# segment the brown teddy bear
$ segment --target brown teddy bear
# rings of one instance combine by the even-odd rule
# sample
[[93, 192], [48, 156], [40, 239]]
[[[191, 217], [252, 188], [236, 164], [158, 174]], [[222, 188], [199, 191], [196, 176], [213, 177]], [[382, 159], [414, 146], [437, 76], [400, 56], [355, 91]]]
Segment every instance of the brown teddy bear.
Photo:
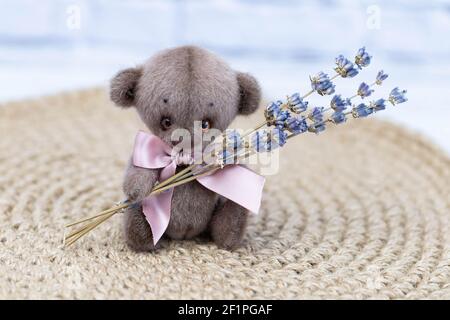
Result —
[[[110, 97], [115, 104], [122, 107], [134, 106], [142, 120], [151, 132], [173, 147], [177, 143], [171, 141], [171, 133], [178, 128], [184, 128], [194, 135], [194, 121], [200, 121], [203, 129], [215, 128], [224, 131], [238, 114], [247, 115], [253, 113], [259, 106], [261, 95], [259, 86], [255, 78], [248, 74], [235, 71], [219, 58], [210, 52], [201, 48], [192, 46], [185, 46], [162, 51], [138, 67], [122, 70], [111, 80]], [[246, 226], [248, 211], [237, 204], [203, 187], [197, 180], [174, 188], [171, 209], [171, 218], [164, 235], [172, 239], [190, 239], [208, 231], [213, 240], [219, 247], [232, 250], [240, 245]], [[125, 213], [125, 232], [127, 243], [135, 251], [149, 251], [155, 249], [152, 239], [151, 228], [146, 220], [140, 204], [127, 209]], [[159, 177], [160, 170], [137, 167], [130, 161], [126, 170], [123, 186], [123, 191], [129, 200], [139, 203], [149, 194]], [[177, 172], [184, 167], [179, 166]]]

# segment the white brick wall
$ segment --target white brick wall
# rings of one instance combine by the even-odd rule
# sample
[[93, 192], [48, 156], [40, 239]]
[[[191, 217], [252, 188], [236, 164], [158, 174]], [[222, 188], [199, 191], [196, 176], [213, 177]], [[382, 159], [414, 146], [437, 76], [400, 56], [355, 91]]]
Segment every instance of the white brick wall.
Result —
[[[421, 53], [428, 56], [442, 57], [450, 54], [450, 41], [441, 41], [443, 35], [450, 30], [449, 1], [406, 0], [360, 1], [333, 0], [325, 1], [295, 1], [291, 0], [277, 1], [223, 0], [205, 1], [159, 0], [155, 1], [139, 0], [124, 1], [120, 0], [5, 0], [0, 2], [0, 44], [8, 43], [28, 45], [77, 43], [82, 41], [91, 45], [127, 45], [139, 47], [163, 47], [185, 42], [192, 42], [233, 52], [250, 52], [283, 53], [293, 55], [316, 55], [322, 52], [335, 51], [340, 47], [353, 47], [362, 42], [388, 52], [393, 55]], [[81, 29], [76, 31], [67, 28], [67, 7], [77, 5], [81, 11]], [[380, 30], [367, 29], [368, 8], [374, 3], [380, 11]]]
[[[189, 1], [173, 0], [0, 0], [0, 101], [16, 99], [101, 84], [106, 85], [108, 80], [117, 70], [140, 62], [159, 49], [186, 43], [197, 44], [211, 49], [224, 56], [235, 68], [255, 74], [262, 84], [266, 96], [279, 97], [309, 87], [308, 75], [320, 70], [329, 71], [332, 67], [334, 56], [339, 53], [349, 55], [364, 44], [375, 57], [372, 67], [356, 80], [338, 82], [339, 91], [345, 94], [352, 91], [359, 81], [373, 78], [378, 69], [382, 68], [392, 75], [382, 95], [395, 84], [408, 88], [410, 101], [403, 111], [389, 110], [382, 115], [422, 131], [432, 137], [450, 151], [450, 128], [447, 123], [450, 118], [450, 97], [447, 93], [450, 83], [450, 43], [447, 39], [450, 33], [450, 2], [446, 0], [322, 0], [318, 1], [270, 0], [195, 0]], [[74, 30], [67, 27], [68, 9], [74, 5], [81, 10], [81, 28]], [[380, 29], [367, 28], [367, 24], [374, 16], [373, 9], [379, 13]]]

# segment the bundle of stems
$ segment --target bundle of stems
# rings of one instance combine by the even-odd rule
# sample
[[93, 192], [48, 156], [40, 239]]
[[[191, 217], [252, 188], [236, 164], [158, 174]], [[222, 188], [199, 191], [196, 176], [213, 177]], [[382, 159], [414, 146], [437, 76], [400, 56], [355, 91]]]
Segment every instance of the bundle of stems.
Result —
[[[65, 225], [65, 228], [70, 228], [77, 225], [83, 224], [82, 227], [64, 236], [63, 245], [66, 246], [70, 246], [82, 237], [116, 214], [131, 206], [136, 205], [128, 200], [126, 200], [116, 204], [116, 205], [93, 216]], [[171, 177], [157, 184], [148, 196], [152, 196], [169, 189], [192, 181], [203, 176], [211, 174], [223, 167], [223, 163], [208, 163], [210, 164], [198, 165], [190, 165]], [[242, 159], [249, 156], [251, 152], [226, 157], [223, 161], [228, 161], [232, 158]]]

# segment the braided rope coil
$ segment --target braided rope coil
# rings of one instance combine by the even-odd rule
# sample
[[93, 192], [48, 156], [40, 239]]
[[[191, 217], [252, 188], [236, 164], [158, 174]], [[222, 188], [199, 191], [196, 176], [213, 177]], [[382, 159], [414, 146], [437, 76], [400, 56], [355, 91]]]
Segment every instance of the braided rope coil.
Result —
[[[114, 218], [69, 249], [61, 249], [62, 226], [108, 207], [123, 197], [120, 188], [123, 170], [132, 148], [133, 138], [138, 129], [145, 129], [132, 110], [120, 110], [111, 106], [103, 89], [93, 89], [0, 106], [0, 262], [0, 298], [203, 298], [242, 299], [362, 298], [402, 299], [425, 298], [450, 298], [450, 161], [445, 154], [421, 138], [393, 125], [375, 120], [356, 121], [318, 136], [306, 135], [287, 145], [280, 155], [280, 174], [268, 178], [260, 215], [251, 218], [243, 248], [233, 252], [223, 251], [204, 239], [192, 241], [163, 241], [161, 250], [152, 254], [136, 254], [126, 247], [121, 230], [121, 218]], [[259, 120], [254, 118], [237, 120], [233, 127], [250, 127]]]

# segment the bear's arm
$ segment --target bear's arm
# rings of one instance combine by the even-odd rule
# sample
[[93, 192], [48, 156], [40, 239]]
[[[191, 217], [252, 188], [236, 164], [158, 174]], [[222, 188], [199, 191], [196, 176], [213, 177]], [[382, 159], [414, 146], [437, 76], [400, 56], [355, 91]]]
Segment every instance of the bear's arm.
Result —
[[159, 169], [149, 169], [138, 167], [133, 165], [132, 160], [130, 160], [127, 167], [123, 183], [123, 189], [124, 193], [129, 201], [133, 202], [137, 202], [141, 201], [148, 196], [156, 182], [159, 176]]

